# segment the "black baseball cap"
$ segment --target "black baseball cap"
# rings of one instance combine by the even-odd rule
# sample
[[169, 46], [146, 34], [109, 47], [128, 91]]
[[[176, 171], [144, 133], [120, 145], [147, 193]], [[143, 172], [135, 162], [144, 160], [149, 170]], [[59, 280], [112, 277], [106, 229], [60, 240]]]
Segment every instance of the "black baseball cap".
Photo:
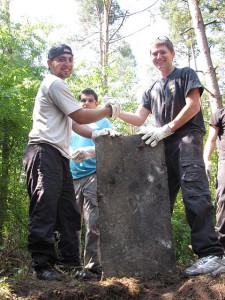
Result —
[[73, 57], [72, 49], [70, 47], [65, 44], [60, 44], [55, 46], [54, 46], [49, 50], [48, 55], [48, 59], [52, 59], [59, 56], [63, 54], [71, 54]]

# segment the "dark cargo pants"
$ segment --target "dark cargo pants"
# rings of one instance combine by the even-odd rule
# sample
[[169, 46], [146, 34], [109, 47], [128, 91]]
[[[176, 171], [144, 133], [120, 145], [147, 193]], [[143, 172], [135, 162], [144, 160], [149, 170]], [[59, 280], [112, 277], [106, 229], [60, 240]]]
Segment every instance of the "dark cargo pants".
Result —
[[[71, 174], [69, 166], [69, 160], [61, 155], [59, 151], [50, 145], [46, 144], [29, 144], [25, 150], [23, 158], [23, 162], [27, 178], [27, 188], [30, 199], [28, 235], [28, 249], [31, 253], [33, 267], [37, 269], [47, 265], [56, 263], [59, 259], [64, 260], [69, 263], [75, 263], [79, 264], [79, 240], [75, 231], [80, 230], [80, 215], [75, 206], [75, 196]], [[59, 241], [57, 242], [55, 238], [55, 233], [58, 233]]]
[[173, 211], [173, 207], [179, 190], [181, 188], [183, 198], [183, 202], [185, 207], [186, 217], [191, 229], [191, 242], [194, 253], [201, 257], [211, 255], [222, 255], [223, 251], [216, 234], [213, 222], [213, 207], [211, 202], [209, 188], [203, 158], [203, 134], [197, 130], [184, 135], [175, 134], [165, 139], [165, 153], [168, 172], [168, 177], [171, 213]]

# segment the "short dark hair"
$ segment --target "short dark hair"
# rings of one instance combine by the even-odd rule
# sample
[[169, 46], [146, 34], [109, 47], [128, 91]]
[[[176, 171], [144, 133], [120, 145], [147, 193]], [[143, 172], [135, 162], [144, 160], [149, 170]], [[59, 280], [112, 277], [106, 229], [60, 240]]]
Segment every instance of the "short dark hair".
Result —
[[96, 101], [97, 103], [98, 99], [98, 96], [94, 90], [90, 88], [87, 88], [83, 90], [79, 95], [79, 100], [81, 100], [81, 94], [85, 94], [86, 95], [90, 94], [94, 96], [94, 98]]
[[173, 44], [169, 38], [165, 36], [159, 36], [151, 45], [150, 52], [151, 54], [151, 48], [154, 46], [164, 45], [172, 52], [174, 52], [174, 48]]
[[48, 59], [54, 59], [54, 58], [59, 56], [63, 54], [71, 54], [73, 56], [72, 50], [68, 45], [64, 44], [61, 44], [54, 46], [49, 50], [48, 55]]

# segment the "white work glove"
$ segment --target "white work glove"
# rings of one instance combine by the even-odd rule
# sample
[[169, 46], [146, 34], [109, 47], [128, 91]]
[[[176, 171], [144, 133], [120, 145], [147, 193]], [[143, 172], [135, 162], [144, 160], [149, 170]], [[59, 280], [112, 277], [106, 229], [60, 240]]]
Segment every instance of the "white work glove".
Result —
[[112, 114], [111, 118], [113, 119], [119, 116], [121, 110], [121, 106], [119, 101], [117, 100], [119, 99], [116, 99], [108, 95], [106, 95], [103, 99], [104, 106], [107, 107], [111, 106], [112, 110]]
[[155, 147], [158, 143], [161, 140], [173, 134], [173, 133], [169, 126], [167, 124], [162, 127], [148, 127], [144, 129], [139, 133], [145, 135], [142, 137], [142, 141], [143, 139], [148, 146], [150, 144], [151, 147]]
[[206, 173], [208, 180], [209, 181], [210, 181], [212, 172], [212, 168], [211, 161], [207, 160], [206, 162], [205, 160], [205, 167]]
[[76, 163], [80, 163], [88, 159], [96, 157], [95, 156], [95, 146], [90, 146], [88, 147], [82, 147], [74, 151], [71, 155], [72, 160]]
[[103, 136], [108, 135], [113, 137], [118, 136], [119, 136], [122, 134], [120, 133], [115, 130], [111, 128], [107, 128], [100, 130], [96, 130], [92, 132], [92, 139], [94, 142], [96, 138], [100, 136]]

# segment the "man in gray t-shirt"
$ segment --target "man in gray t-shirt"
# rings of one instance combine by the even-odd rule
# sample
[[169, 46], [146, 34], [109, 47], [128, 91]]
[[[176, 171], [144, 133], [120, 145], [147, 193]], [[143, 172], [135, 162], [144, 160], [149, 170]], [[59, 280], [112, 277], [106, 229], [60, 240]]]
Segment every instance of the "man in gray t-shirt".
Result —
[[108, 104], [103, 108], [97, 110], [87, 109], [84, 110], [81, 106], [74, 98], [65, 81], [71, 75], [73, 68], [73, 54], [71, 48], [63, 43], [50, 49], [47, 62], [50, 72], [42, 82], [36, 97], [33, 113], [33, 126], [29, 136], [29, 141], [23, 156], [23, 162], [27, 178], [27, 188], [30, 199], [28, 234], [28, 249], [31, 253], [32, 261], [32, 266], [36, 272], [37, 278], [45, 280], [62, 280], [62, 274], [55, 269], [54, 265], [59, 263], [65, 267], [79, 267], [80, 263], [79, 254], [79, 241], [76, 233], [80, 228], [80, 215], [75, 205], [75, 197], [72, 179], [69, 164], [69, 148], [72, 125], [74, 131], [86, 137], [91, 138], [93, 130], [86, 126], [81, 124], [86, 124], [94, 122], [106, 117], [116, 117], [120, 111], [120, 104], [114, 100], [114, 104]]

